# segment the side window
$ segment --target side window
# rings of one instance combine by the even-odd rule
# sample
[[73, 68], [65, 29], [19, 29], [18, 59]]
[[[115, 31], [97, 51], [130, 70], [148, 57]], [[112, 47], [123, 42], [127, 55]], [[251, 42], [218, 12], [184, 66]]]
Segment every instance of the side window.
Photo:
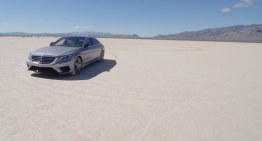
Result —
[[96, 40], [98, 44], [101, 44], [97, 39]]
[[97, 45], [98, 44], [96, 40], [94, 39], [92, 39], [93, 45]]
[[85, 42], [84, 46], [88, 44], [90, 45], [89, 39], [86, 39]]
[[56, 46], [60, 46], [64, 45], [65, 41], [65, 39], [58, 39], [60, 40], [56, 41]]
[[90, 37], [89, 40], [88, 38], [90, 45], [89, 43], [90, 46], [94, 45]]

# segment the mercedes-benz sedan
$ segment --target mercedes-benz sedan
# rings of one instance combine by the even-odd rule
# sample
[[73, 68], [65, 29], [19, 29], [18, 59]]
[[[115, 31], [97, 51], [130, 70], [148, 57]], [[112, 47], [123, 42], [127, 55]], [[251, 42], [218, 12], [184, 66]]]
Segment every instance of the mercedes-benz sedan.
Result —
[[50, 46], [39, 49], [30, 53], [27, 59], [26, 63], [28, 67], [28, 70], [37, 71], [35, 72], [55, 71], [61, 74], [67, 74], [78, 75], [81, 71], [81, 69], [91, 63], [96, 61], [101, 62], [103, 62], [104, 58], [105, 49], [103, 45], [96, 38], [88, 37], [78, 37], [72, 36], [74, 37], [65, 37], [61, 38], [55, 42], [50, 43]]

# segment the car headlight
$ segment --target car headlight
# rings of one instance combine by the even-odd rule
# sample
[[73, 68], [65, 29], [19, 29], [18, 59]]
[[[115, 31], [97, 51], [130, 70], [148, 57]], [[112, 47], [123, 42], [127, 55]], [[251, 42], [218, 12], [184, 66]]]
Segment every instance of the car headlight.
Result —
[[60, 63], [65, 62], [71, 59], [73, 55], [64, 55], [66, 56], [61, 56], [57, 58], [59, 59], [55, 62]]
[[31, 60], [32, 58], [32, 55], [33, 54], [29, 53], [28, 60], [32, 61]]

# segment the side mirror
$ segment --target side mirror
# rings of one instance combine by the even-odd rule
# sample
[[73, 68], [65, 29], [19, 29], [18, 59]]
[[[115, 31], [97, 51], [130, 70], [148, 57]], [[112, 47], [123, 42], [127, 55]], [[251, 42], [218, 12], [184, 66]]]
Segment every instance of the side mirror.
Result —
[[89, 44], [87, 44], [84, 46], [85, 48], [89, 47]]
[[56, 42], [51, 42], [50, 45], [51, 46]]

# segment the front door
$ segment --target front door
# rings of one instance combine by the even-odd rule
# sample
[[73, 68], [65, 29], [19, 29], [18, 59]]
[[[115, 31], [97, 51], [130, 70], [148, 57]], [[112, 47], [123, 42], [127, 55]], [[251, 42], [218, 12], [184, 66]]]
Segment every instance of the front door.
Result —
[[88, 44], [90, 45], [88, 47], [84, 47], [82, 52], [83, 64], [85, 64], [93, 60], [94, 59], [95, 47], [94, 49], [93, 44], [92, 42], [88, 37], [85, 42], [85, 45]]

